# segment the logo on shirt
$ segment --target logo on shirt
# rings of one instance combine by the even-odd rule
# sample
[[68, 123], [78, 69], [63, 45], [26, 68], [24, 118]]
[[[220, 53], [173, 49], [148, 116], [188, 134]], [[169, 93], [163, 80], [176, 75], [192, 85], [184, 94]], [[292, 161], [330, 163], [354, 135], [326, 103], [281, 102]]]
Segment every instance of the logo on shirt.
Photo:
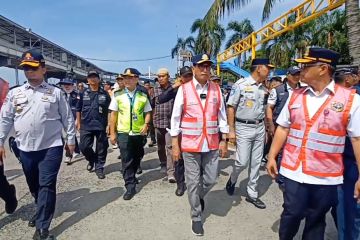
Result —
[[336, 112], [343, 112], [344, 110], [344, 104], [340, 102], [333, 102], [331, 105], [331, 110], [335, 111]]

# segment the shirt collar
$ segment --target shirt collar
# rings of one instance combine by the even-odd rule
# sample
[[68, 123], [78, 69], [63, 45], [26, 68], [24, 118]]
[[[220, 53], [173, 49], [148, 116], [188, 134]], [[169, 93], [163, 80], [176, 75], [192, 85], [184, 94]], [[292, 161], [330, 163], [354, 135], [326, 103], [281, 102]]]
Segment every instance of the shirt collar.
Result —
[[322, 95], [324, 92], [326, 90], [333, 93], [334, 95], [335, 91], [335, 84], [334, 80], [331, 80], [331, 81], [324, 89], [320, 94], [316, 94], [314, 90], [309, 86], [306, 87], [305, 92], [310, 91], [315, 95], [318, 96]]
[[25, 89], [32, 89], [43, 88], [47, 88], [48, 86], [48, 85], [44, 80], [41, 84], [35, 87], [31, 86], [28, 82], [24, 85]]
[[196, 77], [193, 77], [193, 81], [195, 88], [201, 87], [199, 88], [207, 87], [209, 82], [208, 80], [204, 86], [203, 86], [194, 78]]

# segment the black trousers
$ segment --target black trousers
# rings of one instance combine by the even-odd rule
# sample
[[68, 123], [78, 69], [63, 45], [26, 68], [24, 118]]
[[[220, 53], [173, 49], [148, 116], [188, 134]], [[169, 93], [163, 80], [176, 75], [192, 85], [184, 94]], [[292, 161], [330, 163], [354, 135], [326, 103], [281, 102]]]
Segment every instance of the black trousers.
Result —
[[[107, 153], [108, 145], [109, 147], [106, 131], [95, 130], [91, 131], [84, 130], [80, 130], [80, 142], [79, 146], [81, 151], [85, 157], [87, 161], [91, 163], [95, 163], [95, 169], [103, 169], [106, 161]], [[93, 148], [94, 138], [96, 138], [96, 151], [94, 152]]]
[[174, 176], [176, 180], [178, 186], [185, 183], [185, 179], [184, 172], [185, 172], [184, 161], [181, 157], [179, 160], [175, 162], [175, 169]]
[[9, 182], [7, 180], [6, 176], [4, 174], [4, 165], [1, 165], [0, 168], [0, 198], [1, 198], [6, 202], [10, 201], [12, 198], [11, 194], [11, 190]]
[[129, 134], [122, 133], [118, 133], [118, 145], [120, 149], [122, 160], [123, 180], [124, 178], [126, 190], [130, 190], [135, 189], [136, 185], [136, 180], [135, 175], [138, 168], [141, 160], [144, 155], [144, 151], [143, 144], [144, 136], [140, 135], [132, 136], [127, 135]]
[[330, 210], [331, 207], [337, 204], [337, 185], [316, 185], [300, 183], [284, 177], [284, 184], [285, 190], [283, 194], [284, 198], [283, 211], [281, 215], [279, 234], [281, 240], [292, 240], [298, 231], [301, 220], [305, 217], [305, 226], [302, 239], [307, 240], [323, 240], [326, 225], [325, 220], [326, 213]]

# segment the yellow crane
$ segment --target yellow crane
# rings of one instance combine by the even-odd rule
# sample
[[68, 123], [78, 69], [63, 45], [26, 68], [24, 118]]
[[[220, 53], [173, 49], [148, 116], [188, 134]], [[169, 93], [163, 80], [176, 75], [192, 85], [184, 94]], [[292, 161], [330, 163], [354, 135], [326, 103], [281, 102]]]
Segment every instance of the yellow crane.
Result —
[[[284, 14], [268, 24], [257, 31], [252, 33], [243, 39], [236, 43], [231, 46], [227, 49], [217, 55], [217, 74], [220, 75], [220, 63], [221, 63], [242, 53], [251, 50], [252, 54], [252, 59], [256, 58], [255, 57], [256, 49], [257, 46], [275, 38], [276, 37], [316, 18], [322, 15], [343, 5], [346, 0], [305, 0], [304, 2], [288, 11], [288, 12]], [[290, 17], [296, 15], [295, 22], [290, 22], [288, 21]]]

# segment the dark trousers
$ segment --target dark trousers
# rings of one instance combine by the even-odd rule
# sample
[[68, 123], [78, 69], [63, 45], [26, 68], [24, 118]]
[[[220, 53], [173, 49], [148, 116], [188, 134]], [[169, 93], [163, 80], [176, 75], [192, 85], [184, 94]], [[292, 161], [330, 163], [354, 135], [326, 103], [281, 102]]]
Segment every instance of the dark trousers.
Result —
[[56, 187], [57, 177], [62, 159], [63, 153], [63, 146], [58, 146], [38, 151], [28, 152], [20, 151], [20, 157], [23, 169], [30, 191], [34, 197], [37, 207], [36, 229], [48, 229], [54, 214], [56, 201]]
[[167, 159], [166, 144], [166, 140], [165, 136], [167, 132], [168, 131], [164, 128], [157, 128], [155, 129], [157, 142], [158, 151], [158, 155], [160, 162], [160, 166], [162, 167], [166, 167], [167, 165]]
[[305, 217], [305, 226], [302, 239], [307, 240], [323, 240], [326, 223], [325, 222], [325, 218], [326, 214], [330, 209], [333, 206], [337, 203], [337, 185], [316, 185], [300, 183], [289, 179], [285, 177], [284, 180], [284, 184], [285, 190], [283, 194], [284, 198], [283, 211], [281, 215], [279, 234], [281, 240], [292, 240], [298, 231], [301, 220]]
[[[80, 130], [80, 149], [87, 161], [91, 163], [95, 163], [95, 169], [103, 169], [106, 161], [108, 145], [108, 141], [106, 131], [95, 130], [91, 131], [84, 130]], [[93, 148], [94, 138], [96, 138], [96, 151], [94, 152]]]
[[134, 136], [130, 136], [124, 133], [118, 133], [118, 145], [120, 149], [122, 160], [123, 180], [124, 178], [126, 189], [131, 190], [135, 189], [136, 185], [136, 180], [135, 175], [138, 168], [141, 160], [144, 155], [143, 140], [145, 136], [138, 135]]
[[1, 165], [0, 168], [0, 198], [1, 198], [6, 202], [11, 201], [12, 197], [13, 198], [11, 194], [12, 194], [9, 182], [7, 180], [6, 176], [4, 174], [4, 165]]
[[179, 160], [175, 162], [175, 169], [174, 176], [178, 185], [184, 184], [185, 180], [184, 171], [185, 173], [184, 161], [181, 157]]
[[149, 127], [149, 132], [152, 143], [156, 143], [157, 142], [156, 139], [155, 128], [151, 120]]
[[354, 187], [359, 175], [356, 160], [352, 158], [348, 158], [344, 157], [344, 182], [342, 186], [338, 189], [339, 197], [339, 203], [337, 207], [337, 218], [338, 236], [339, 240], [356, 239], [360, 239], [360, 204], [358, 204], [356, 199], [353, 197], [354, 193]]

